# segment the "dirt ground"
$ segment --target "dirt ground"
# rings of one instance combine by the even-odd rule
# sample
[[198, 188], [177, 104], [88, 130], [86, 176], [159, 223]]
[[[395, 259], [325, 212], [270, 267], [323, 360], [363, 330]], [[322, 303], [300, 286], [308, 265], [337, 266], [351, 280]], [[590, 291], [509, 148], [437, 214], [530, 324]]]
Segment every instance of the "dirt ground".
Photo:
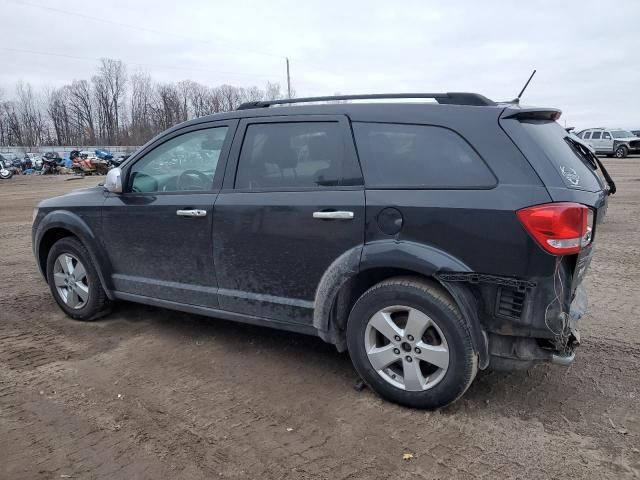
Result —
[[31, 251], [30, 229], [32, 208], [41, 199], [96, 183], [96, 178], [69, 181], [64, 177], [17, 177], [0, 183], [0, 479], [107, 478], [111, 479], [282, 478], [428, 478], [523, 478], [640, 478], [640, 157], [605, 161], [620, 189], [612, 199], [607, 220], [598, 232], [597, 250], [587, 282], [591, 308], [582, 325], [583, 344], [570, 368], [544, 365], [519, 374], [481, 372], [467, 394], [453, 406], [438, 412], [413, 411], [382, 401], [367, 389], [359, 393], [352, 389], [356, 378], [347, 354], [339, 354], [321, 339], [130, 304], [120, 304], [111, 315], [94, 323], [74, 322], [60, 312], [36, 269]]

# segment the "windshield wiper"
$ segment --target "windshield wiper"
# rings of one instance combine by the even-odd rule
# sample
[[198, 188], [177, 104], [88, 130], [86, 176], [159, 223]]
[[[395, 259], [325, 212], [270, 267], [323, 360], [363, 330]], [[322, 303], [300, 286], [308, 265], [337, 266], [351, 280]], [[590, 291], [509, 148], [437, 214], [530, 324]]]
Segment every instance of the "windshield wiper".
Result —
[[570, 137], [564, 138], [578, 151], [582, 159], [586, 161], [594, 170], [600, 169], [605, 180], [609, 188], [608, 192], [609, 196], [615, 194], [617, 190], [615, 183], [598, 157], [590, 150], [586, 146]]

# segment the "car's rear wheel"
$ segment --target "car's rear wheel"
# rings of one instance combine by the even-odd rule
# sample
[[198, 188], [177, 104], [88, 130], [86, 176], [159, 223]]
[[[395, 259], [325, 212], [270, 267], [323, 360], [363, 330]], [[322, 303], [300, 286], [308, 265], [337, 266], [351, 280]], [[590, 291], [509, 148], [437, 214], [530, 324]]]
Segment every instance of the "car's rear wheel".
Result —
[[93, 320], [107, 313], [109, 309], [109, 301], [100, 282], [99, 278], [88, 251], [80, 241], [73, 237], [65, 237], [56, 242], [49, 252], [47, 259], [47, 280], [54, 298], [62, 310], [70, 317], [79, 320]]
[[467, 389], [473, 380], [477, 371], [477, 358], [466, 323], [455, 304], [446, 292], [437, 285], [414, 278], [398, 277], [377, 284], [362, 295], [350, 314], [347, 331], [348, 348], [356, 370], [370, 387], [384, 398], [406, 406], [434, 409], [450, 404], [459, 398]]
[[615, 151], [615, 157], [618, 158], [626, 158], [628, 154], [628, 150], [626, 146], [622, 145], [623, 146], [619, 146]]

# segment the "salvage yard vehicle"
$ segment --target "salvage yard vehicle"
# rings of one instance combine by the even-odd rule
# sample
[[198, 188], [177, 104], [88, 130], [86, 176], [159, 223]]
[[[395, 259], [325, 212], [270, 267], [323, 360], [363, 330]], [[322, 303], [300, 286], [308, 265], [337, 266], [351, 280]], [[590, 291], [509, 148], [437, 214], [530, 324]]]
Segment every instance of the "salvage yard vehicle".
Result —
[[588, 129], [580, 132], [580, 137], [587, 143], [599, 154], [603, 154], [611, 157], [622, 158], [626, 157], [631, 153], [640, 153], [640, 137], [629, 131], [622, 129], [610, 129], [599, 128], [595, 129]]
[[[58, 305], [72, 319], [93, 320], [107, 314], [112, 301], [123, 300], [319, 336], [349, 354], [360, 377], [385, 399], [412, 407], [439, 408], [463, 396], [480, 368], [524, 369], [542, 361], [570, 365], [579, 341], [578, 322], [585, 310], [584, 279], [614, 183], [598, 159], [581, 140], [571, 136], [557, 123], [560, 110], [496, 103], [476, 93], [333, 96], [248, 103], [231, 112], [203, 117], [177, 125], [149, 142], [118, 167], [109, 171], [104, 184], [41, 202], [34, 214], [32, 251]], [[428, 99], [432, 102], [402, 103], [404, 98]], [[340, 99], [348, 103], [307, 104]], [[381, 98], [395, 103], [376, 103]]]
[[0, 179], [4, 179], [3, 180], [11, 178], [13, 176], [13, 172], [11, 168], [11, 162], [6, 157], [1, 154], [0, 155]]

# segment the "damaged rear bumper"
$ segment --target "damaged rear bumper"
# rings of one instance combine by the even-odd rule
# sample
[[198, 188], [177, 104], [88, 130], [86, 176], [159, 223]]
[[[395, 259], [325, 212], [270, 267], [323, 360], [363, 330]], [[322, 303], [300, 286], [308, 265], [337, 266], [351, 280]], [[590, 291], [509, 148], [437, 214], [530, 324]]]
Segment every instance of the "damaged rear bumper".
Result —
[[479, 301], [479, 319], [482, 331], [487, 341], [488, 366], [494, 369], [507, 370], [516, 370], [529, 368], [537, 363], [544, 362], [568, 366], [575, 359], [575, 349], [580, 345], [579, 323], [587, 308], [587, 297], [582, 281], [590, 259], [590, 251], [578, 258], [559, 260], [553, 276], [525, 280], [476, 274], [447, 273], [439, 275], [442, 282], [464, 283]]

